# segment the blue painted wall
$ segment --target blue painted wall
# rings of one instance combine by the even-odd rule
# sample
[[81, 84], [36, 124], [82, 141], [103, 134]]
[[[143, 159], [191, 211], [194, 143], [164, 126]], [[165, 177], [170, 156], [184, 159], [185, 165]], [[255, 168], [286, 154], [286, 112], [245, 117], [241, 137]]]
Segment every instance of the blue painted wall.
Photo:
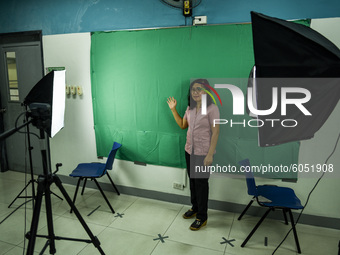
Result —
[[[33, 30], [42, 30], [44, 35], [112, 30], [158, 27], [181, 26], [186, 24], [180, 10], [169, 7], [157, 0], [37, 0], [1, 0], [0, 5], [0, 33], [4, 33]], [[250, 11], [254, 10], [268, 15], [285, 19], [318, 18], [340, 17], [340, 0], [202, 0], [202, 4], [194, 10], [194, 15], [207, 15], [209, 24], [231, 23], [250, 22]], [[187, 19], [187, 23], [190, 24], [192, 20]]]

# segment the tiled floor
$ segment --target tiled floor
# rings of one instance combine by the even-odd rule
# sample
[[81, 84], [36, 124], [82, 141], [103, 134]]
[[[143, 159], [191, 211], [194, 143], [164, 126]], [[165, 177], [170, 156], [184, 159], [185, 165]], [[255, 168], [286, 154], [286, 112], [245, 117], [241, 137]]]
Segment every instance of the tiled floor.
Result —
[[[83, 196], [79, 196], [76, 205], [93, 234], [101, 241], [101, 247], [106, 254], [136, 254], [141, 255], [145, 254], [160, 255], [172, 254], [233, 255], [240, 254], [261, 255], [272, 254], [275, 249], [289, 229], [283, 222], [267, 219], [261, 226], [247, 244], [245, 248], [241, 248], [240, 245], [259, 219], [245, 215], [241, 221], [237, 220], [238, 215], [231, 213], [214, 210], [209, 210], [209, 218], [207, 226], [195, 232], [188, 229], [193, 220], [183, 220], [182, 215], [189, 207], [183, 205], [124, 195], [119, 196], [113, 192], [106, 192], [116, 213], [112, 214], [98, 190], [88, 188]], [[8, 208], [9, 204], [25, 185], [25, 174], [9, 171], [0, 175], [0, 228], [0, 255], [4, 254], [9, 255], [25, 254], [28, 242], [23, 236], [29, 231], [32, 214], [32, 203], [30, 202], [20, 208], [3, 222], [3, 220], [19, 205], [23, 203], [25, 199], [18, 199], [12, 207]], [[297, 227], [302, 253], [310, 255], [330, 254], [338, 254], [338, 245], [340, 237], [340, 231], [299, 224]], [[88, 236], [74, 214], [70, 214], [68, 204], [52, 195], [54, 231], [55, 235], [65, 237], [88, 239]], [[93, 244], [72, 241], [56, 240], [57, 254], [68, 255], [76, 254], [83, 255], [100, 254]], [[275, 254], [282, 255], [297, 254], [292, 233]], [[43, 205], [37, 233], [43, 235], [47, 233], [45, 209]], [[46, 242], [45, 238], [37, 237], [35, 247], [36, 254], [39, 254]], [[70, 196], [73, 197], [75, 186], [63, 184]], [[61, 196], [60, 190], [53, 185], [53, 191]], [[101, 206], [94, 212], [88, 216], [97, 206]], [[265, 247], [265, 237], [268, 241]], [[44, 254], [49, 254], [48, 248]]]

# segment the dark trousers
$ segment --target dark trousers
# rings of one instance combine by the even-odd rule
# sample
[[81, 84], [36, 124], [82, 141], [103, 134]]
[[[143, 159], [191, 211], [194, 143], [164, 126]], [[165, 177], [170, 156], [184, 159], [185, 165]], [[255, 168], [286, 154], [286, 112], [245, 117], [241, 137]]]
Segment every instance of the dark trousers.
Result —
[[190, 181], [190, 189], [192, 209], [193, 211], [197, 212], [196, 218], [205, 221], [208, 217], [207, 213], [208, 209], [208, 204], [209, 186], [208, 182], [210, 174], [200, 173], [198, 176], [195, 172], [195, 166], [203, 166], [204, 156], [191, 155], [186, 152], [185, 153], [187, 168], [187, 170]]

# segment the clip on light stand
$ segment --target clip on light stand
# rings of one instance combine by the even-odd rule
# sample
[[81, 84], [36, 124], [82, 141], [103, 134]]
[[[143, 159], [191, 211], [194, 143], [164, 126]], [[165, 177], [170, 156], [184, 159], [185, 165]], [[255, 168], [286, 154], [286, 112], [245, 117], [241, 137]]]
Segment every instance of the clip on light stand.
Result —
[[[32, 145], [31, 147], [30, 134], [29, 125], [26, 125], [27, 140], [28, 146], [29, 159], [30, 171], [30, 175], [31, 179], [29, 180], [25, 186], [13, 200], [9, 205], [8, 208], [10, 208], [18, 198], [32, 198], [32, 205], [34, 209], [34, 204], [36, 196], [35, 195], [35, 185], [33, 184], [37, 183], [37, 180], [35, 180], [34, 176], [32, 158], [32, 154], [31, 152], [33, 149]], [[22, 193], [27, 189], [30, 184], [32, 184], [32, 195], [30, 196], [21, 196]], [[63, 198], [62, 198], [53, 192], [51, 191], [52, 194], [57, 197], [61, 200], [63, 200]], [[26, 114], [24, 121], [27, 122], [28, 117]], [[26, 112], [27, 110], [27, 105], [26, 107]], [[19, 208], [21, 206], [20, 204]]]
[[[29, 157], [30, 173], [31, 178], [25, 186], [20, 192], [9, 205], [8, 208], [10, 208], [18, 198], [33, 198], [32, 201], [32, 205], [34, 209], [35, 190], [34, 186], [34, 182], [36, 182], [35, 178], [34, 180], [33, 167], [31, 150], [32, 150], [30, 139], [30, 136], [29, 125], [26, 125], [26, 129], [28, 146]], [[32, 195], [30, 196], [21, 196], [22, 193], [27, 189], [30, 184], [32, 184]], [[24, 123], [27, 123], [27, 116], [25, 116]], [[27, 112], [27, 108], [26, 106], [26, 110]]]
[[[101, 249], [99, 239], [94, 236], [64, 188], [61, 181], [56, 173], [61, 165], [60, 163], [56, 165], [56, 171], [52, 174], [48, 163], [47, 150], [49, 154], [49, 138], [45, 136], [45, 131], [51, 138], [64, 126], [65, 86], [65, 71], [52, 71], [41, 79], [32, 89], [26, 97], [23, 104], [30, 107], [30, 111], [27, 116], [31, 118], [20, 126], [6, 132], [0, 134], [0, 140], [2, 140], [15, 133], [15, 132], [31, 123], [39, 129], [41, 143], [41, 154], [43, 170], [43, 174], [39, 175], [37, 182], [38, 182], [37, 194], [35, 198], [35, 203], [30, 230], [25, 236], [29, 241], [26, 255], [33, 255], [36, 237], [42, 237], [47, 239], [46, 243], [43, 248], [40, 254], [44, 253], [48, 246], [50, 254], [56, 254], [55, 240], [64, 240], [91, 243], [97, 248], [100, 254], [105, 255], [104, 251]], [[52, 207], [50, 186], [55, 183], [71, 208], [84, 229], [87, 233], [90, 239], [80, 239], [56, 236], [54, 233]], [[43, 195], [45, 195], [46, 216], [47, 220], [48, 235], [38, 235], [37, 233]]]
[[[41, 148], [41, 152], [43, 167], [44, 174], [38, 176], [38, 183], [37, 194], [33, 214], [30, 231], [25, 235], [29, 240], [27, 255], [33, 255], [36, 237], [43, 237], [48, 239], [42, 251], [40, 252], [44, 252], [48, 245], [50, 246], [50, 254], [56, 254], [55, 240], [63, 240], [84, 242], [89, 243], [93, 243], [100, 253], [101, 254], [105, 254], [101, 248], [99, 240], [93, 234], [80, 214], [78, 210], [62, 185], [62, 182], [56, 174], [61, 163], [56, 165], [56, 171], [53, 173], [49, 173], [47, 163], [47, 153], [45, 148]], [[54, 232], [52, 212], [50, 185], [55, 183], [80, 222], [90, 238], [90, 240], [82, 239], [71, 238], [56, 236]], [[43, 194], [45, 194], [45, 200], [47, 221], [48, 235], [39, 235], [37, 234], [39, 218], [41, 209]], [[45, 135], [43, 129], [40, 129], [40, 139], [45, 140]]]

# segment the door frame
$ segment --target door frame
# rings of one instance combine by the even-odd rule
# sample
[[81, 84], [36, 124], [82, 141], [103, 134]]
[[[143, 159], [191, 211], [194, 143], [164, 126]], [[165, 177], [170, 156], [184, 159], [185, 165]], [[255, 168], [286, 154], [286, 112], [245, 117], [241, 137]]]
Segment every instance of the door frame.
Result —
[[[42, 34], [42, 30], [35, 30], [33, 31], [28, 31], [8, 33], [0, 33], [0, 47], [19, 47], [25, 44], [29, 44], [30, 42], [35, 43], [39, 42], [40, 46], [42, 68], [41, 73], [43, 78], [44, 74], [44, 64], [43, 49]], [[6, 148], [6, 140], [0, 142], [0, 172], [8, 171], [8, 162]], [[3, 115], [0, 118], [0, 133], [5, 132], [4, 128]], [[0, 109], [2, 109], [2, 103], [0, 99]]]

